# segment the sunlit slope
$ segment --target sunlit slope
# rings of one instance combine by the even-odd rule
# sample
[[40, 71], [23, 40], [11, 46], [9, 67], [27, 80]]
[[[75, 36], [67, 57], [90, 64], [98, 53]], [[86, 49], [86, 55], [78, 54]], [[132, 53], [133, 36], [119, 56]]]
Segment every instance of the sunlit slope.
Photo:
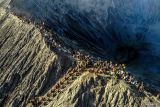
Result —
[[[44, 93], [50, 86], [51, 85], [55, 83], [56, 79], [57, 79], [63, 74], [65, 69], [70, 65], [70, 61], [68, 60], [64, 60], [62, 61], [60, 56], [57, 55], [48, 48], [43, 39], [38, 29], [36, 29], [34, 25], [30, 24], [28, 24], [2, 9], [0, 9], [0, 105], [5, 105], [6, 107], [17, 106], [23, 106], [29, 99], [36, 95], [43, 92]], [[62, 69], [61, 66], [65, 66]]]
[[[154, 96], [150, 93], [146, 94], [146, 91], [140, 91], [133, 86], [129, 84], [123, 79], [117, 79], [116, 75], [100, 74], [93, 73], [83, 70], [80, 74], [72, 75], [67, 72], [69, 67], [71, 67], [72, 63], [71, 59], [66, 56], [62, 53], [56, 55], [55, 52], [50, 50], [44, 41], [40, 32], [38, 28], [34, 25], [21, 20], [17, 17], [7, 12], [6, 10], [0, 9], [0, 78], [0, 106], [10, 107], [14, 106], [23, 107], [28, 105], [29, 107], [33, 105], [28, 100], [43, 96], [45, 97], [44, 102], [46, 103], [42, 106], [55, 107], [98, 107], [96, 106], [103, 107], [113, 106], [130, 107], [146, 106], [150, 107], [150, 105], [155, 105], [159, 106], [159, 100]], [[61, 88], [57, 91], [55, 96], [52, 96], [50, 93], [56, 82], [58, 84], [62, 82], [58, 78], [64, 78], [69, 75], [69, 76], [67, 81], [63, 81], [68, 84], [63, 84]]]
[[[150, 95], [147, 96], [144, 92], [141, 92], [135, 88], [135, 87], [128, 84], [123, 80], [116, 79], [114, 76], [102, 74], [99, 75], [85, 71], [81, 74], [83, 75], [77, 76], [75, 75], [71, 77], [62, 84], [61, 85], [62, 88], [54, 94], [51, 90], [41, 97], [39, 97], [39, 99], [41, 105], [37, 105], [37, 106], [48, 107], [150, 107], [150, 105], [155, 105], [153, 106], [159, 107], [160, 103], [154, 96]], [[26, 106], [28, 107], [32, 107], [33, 105], [34, 104], [30, 103]]]

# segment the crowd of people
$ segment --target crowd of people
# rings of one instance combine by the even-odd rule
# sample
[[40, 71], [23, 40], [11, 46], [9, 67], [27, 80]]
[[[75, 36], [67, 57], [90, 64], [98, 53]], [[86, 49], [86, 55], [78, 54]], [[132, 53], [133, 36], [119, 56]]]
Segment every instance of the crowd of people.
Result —
[[98, 60], [96, 61], [92, 60], [90, 56], [88, 55], [80, 54], [82, 53], [78, 52], [73, 55], [77, 63], [75, 68], [69, 69], [65, 76], [56, 84], [54, 86], [47, 94], [41, 97], [38, 97], [32, 100], [31, 101], [33, 105], [48, 105], [50, 101], [54, 100], [52, 98], [56, 96], [59, 93], [63, 91], [63, 89], [67, 87], [67, 85], [71, 84], [74, 80], [75, 79], [79, 77], [79, 76], [85, 72], [95, 73], [97, 75], [110, 75], [112, 77], [116, 76], [118, 79], [122, 79], [126, 81], [128, 83], [136, 87], [139, 92], [142, 92], [144, 90], [144, 86], [143, 82], [140, 82], [135, 79], [131, 74], [125, 71], [125, 65], [123, 64], [114, 64], [110, 61], [104, 61]]
[[72, 50], [71, 49], [67, 49], [67, 47], [61, 45], [63, 44], [60, 43], [60, 39], [58, 39], [57, 34], [50, 29], [46, 28], [45, 22], [41, 21], [42, 22], [38, 22], [34, 21], [34, 22], [29, 18], [25, 17], [25, 15], [19, 14], [15, 12], [11, 12], [12, 15], [13, 13], [13, 15], [18, 17], [18, 18], [22, 20], [22, 22], [29, 23], [27, 24], [32, 24], [32, 23], [34, 24], [36, 28], [38, 28], [43, 37], [44, 40], [50, 49], [52, 49], [56, 52], [60, 53], [64, 52], [65, 53], [71, 54]]
[[[51, 97], [57, 96], [56, 95], [64, 89], [67, 85], [71, 83], [69, 82], [74, 80], [72, 79], [79, 77], [82, 73], [87, 72], [94, 73], [97, 75], [103, 75], [101, 74], [109, 75], [113, 75], [117, 77], [118, 79], [122, 79], [124, 80], [131, 85], [135, 86], [140, 92], [144, 90], [144, 86], [143, 82], [138, 81], [129, 73], [124, 70], [125, 68], [125, 64], [114, 64], [110, 61], [93, 60], [90, 55], [85, 55], [81, 53], [78, 51], [72, 50], [64, 46], [62, 46], [58, 40], [57, 34], [53, 32], [51, 31], [53, 30], [46, 30], [44, 21], [39, 23], [35, 23], [35, 25], [38, 29], [39, 27], [40, 33], [41, 33], [43, 37], [45, 42], [46, 42], [50, 49], [54, 49], [55, 52], [63, 53], [67, 53], [73, 56], [73, 57], [76, 61], [76, 63], [77, 63], [75, 68], [68, 70], [67, 74], [56, 84], [54, 86], [45, 96], [33, 98], [30, 102], [35, 106], [44, 105], [48, 105], [49, 101], [53, 101]], [[17, 14], [14, 12], [11, 13], [16, 16], [23, 21], [28, 23], [29, 24], [33, 23], [31, 20], [19, 14]], [[157, 97], [160, 97], [160, 94], [158, 94]]]

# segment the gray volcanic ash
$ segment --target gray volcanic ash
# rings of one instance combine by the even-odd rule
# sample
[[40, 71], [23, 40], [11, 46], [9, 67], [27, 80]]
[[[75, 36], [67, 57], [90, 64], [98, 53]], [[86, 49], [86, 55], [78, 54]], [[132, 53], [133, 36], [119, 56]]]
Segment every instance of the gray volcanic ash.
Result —
[[34, 106], [37, 107], [41, 106], [58, 107], [106, 107], [110, 106], [131, 107], [160, 106], [160, 70], [160, 45], [159, 47], [160, 39], [160, 23], [160, 0], [136, 0], [132, 1], [126, 0], [57, 0], [0, 0], [0, 83], [0, 106], [9, 107], [30, 107]]

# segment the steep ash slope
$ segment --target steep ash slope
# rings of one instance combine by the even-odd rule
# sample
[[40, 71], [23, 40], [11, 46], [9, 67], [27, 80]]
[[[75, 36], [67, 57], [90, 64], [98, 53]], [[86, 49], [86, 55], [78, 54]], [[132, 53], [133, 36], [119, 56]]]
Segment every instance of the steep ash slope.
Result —
[[[45, 22], [47, 28], [49, 28], [59, 34], [59, 38], [60, 36], [67, 45], [74, 46], [81, 47], [89, 52], [93, 53], [104, 59], [105, 58], [116, 62], [123, 63], [127, 63], [127, 69], [138, 77], [140, 77], [145, 81], [149, 83], [154, 85], [160, 89], [160, 70], [159, 72], [160, 66], [160, 47], [159, 49], [160, 38], [159, 33], [160, 35], [160, 0], [104, 0], [33, 0], [2, 0], [4, 6], [9, 3], [10, 10], [22, 16], [29, 18], [33, 21], [40, 22]], [[75, 46], [72, 42], [73, 41], [77, 43]]]
[[[114, 67], [110, 69], [106, 74], [104, 70], [100, 71], [102, 67], [98, 66], [89, 72], [87, 69], [92, 69], [93, 63], [86, 61], [75, 59], [77, 62], [74, 73], [71, 69], [74, 63], [73, 57], [67, 54], [59, 53], [50, 49], [44, 41], [41, 33], [38, 28], [31, 24], [27, 23], [3, 9], [0, 9], [0, 78], [0, 106], [5, 107], [24, 107], [26, 106], [31, 107], [39, 104], [33, 100], [39, 98], [44, 101], [43, 107], [47, 106], [50, 107], [94, 107], [98, 106], [101, 107], [116, 106], [128, 107], [134, 105], [135, 107], [142, 106], [146, 104], [147, 106], [154, 105], [159, 106], [159, 99], [155, 96], [145, 90], [139, 91], [136, 87], [131, 85], [122, 78], [118, 78], [113, 71]], [[51, 95], [50, 92], [54, 92], [55, 95]], [[51, 90], [55, 88], [56, 86], [58, 90]], [[62, 80], [64, 77], [66, 80], [62, 82]], [[77, 73], [76, 69], [81, 70]], [[58, 85], [60, 82], [61, 86]], [[85, 65], [87, 63], [90, 65]], [[89, 67], [86, 69], [84, 68]]]
[[57, 79], [62, 76], [71, 64], [71, 60], [65, 56], [60, 56], [51, 51], [47, 46], [44, 41], [39, 31], [34, 25], [30, 24], [28, 24], [2, 9], [0, 9], [0, 106], [4, 106], [8, 107], [15, 106], [13, 107], [19, 106], [23, 106], [29, 99], [36, 95], [38, 95], [46, 92], [49, 88], [51, 86], [55, 83]]
[[133, 87], [127, 84], [126, 83], [124, 80], [119, 80], [114, 78], [114, 76], [105, 75], [103, 74], [97, 75], [93, 73], [85, 72], [78, 78], [69, 86], [65, 89], [64, 89], [62, 93], [61, 93], [52, 99], [54, 100], [50, 102], [48, 106], [49, 107], [140, 107], [149, 107], [153, 104], [154, 106], [158, 107], [160, 103], [157, 102], [150, 97], [148, 97], [142, 92], [140, 92]]
[[76, 59], [76, 66], [73, 68], [68, 70], [68, 72], [60, 79], [57, 82], [48, 92], [41, 96], [36, 97], [30, 101], [27, 105], [27, 107], [82, 107], [134, 107], [142, 107], [146, 106], [149, 107], [153, 105], [154, 106], [160, 106], [160, 101], [159, 94], [154, 92], [150, 92], [150, 87], [146, 87], [146, 83], [145, 85], [142, 81], [137, 81], [132, 75], [128, 73], [122, 69], [126, 66], [119, 64], [113, 64], [112, 62], [102, 61], [95, 61], [93, 60], [89, 57], [82, 54], [77, 54], [72, 56]]

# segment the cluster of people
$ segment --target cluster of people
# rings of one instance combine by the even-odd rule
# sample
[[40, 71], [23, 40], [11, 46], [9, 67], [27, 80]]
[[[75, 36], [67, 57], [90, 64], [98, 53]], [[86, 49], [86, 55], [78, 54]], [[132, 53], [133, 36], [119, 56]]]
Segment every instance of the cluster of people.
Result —
[[61, 45], [59, 38], [58, 40], [57, 34], [53, 32], [50, 30], [49, 31], [43, 30], [45, 28], [41, 27], [40, 26], [41, 30], [40, 28], [41, 33], [44, 38], [45, 41], [51, 50], [52, 50], [53, 48], [54, 52], [63, 53], [61, 52], [70, 54], [73, 52], [71, 50], [64, 46], [62, 46], [62, 43]]
[[78, 52], [75, 56], [74, 54], [74, 58], [77, 59], [78, 64], [81, 68], [83, 66], [87, 68], [87, 72], [88, 71], [92, 73], [101, 74], [106, 74], [115, 75], [119, 78], [124, 80], [128, 83], [135, 86], [139, 91], [145, 90], [144, 89], [144, 83], [142, 82], [137, 81], [132, 75], [124, 70], [126, 68], [125, 64], [113, 64], [110, 60], [109, 62], [107, 61], [103, 61], [99, 60], [94, 62], [93, 59], [92, 61], [90, 56], [86, 56], [82, 54], [81, 54]]
[[91, 72], [92, 68], [93, 70], [96, 69], [98, 70], [94, 70], [98, 72], [99, 71], [112, 71], [114, 72], [120, 70], [124, 70], [125, 66], [124, 64], [113, 64], [110, 60], [109, 62], [107, 61], [103, 61], [99, 60], [99, 59], [95, 61], [92, 59], [91, 60], [91, 56], [82, 54], [80, 52], [76, 52], [78, 53], [72, 56], [76, 59], [77, 63], [77, 64], [80, 68], [84, 67], [85, 68], [89, 68]]
[[45, 23], [46, 22], [41, 21], [43, 22], [34, 22], [30, 19], [21, 14], [15, 12], [11, 12], [11, 15], [12, 13], [15, 17], [16, 16], [24, 22], [28, 23], [29, 24], [33, 23], [36, 27], [37, 28], [41, 31], [40, 32], [42, 35], [49, 48], [51, 49], [51, 48], [56, 52], [62, 53], [62, 52], [70, 54], [72, 53], [72, 50], [71, 49], [67, 49], [67, 47], [63, 46], [62, 45], [60, 42], [60, 41], [57, 36], [57, 34], [50, 29], [47, 29]]
[[[46, 101], [51, 101], [50, 96], [51, 96], [55, 97], [57, 92], [61, 92], [61, 90], [65, 88], [65, 86], [74, 78], [72, 77], [77, 77], [81, 75], [82, 73], [87, 71], [91, 73], [94, 73], [98, 75], [101, 74], [105, 74], [116, 75], [118, 78], [123, 79], [128, 83], [135, 86], [139, 91], [140, 91], [144, 90], [144, 86], [143, 82], [139, 82], [129, 73], [124, 71], [125, 67], [125, 65], [123, 64], [113, 64], [110, 60], [109, 62], [107, 61], [96, 60], [96, 61], [91, 58], [91, 56], [87, 55], [85, 55], [77, 51], [78, 52], [74, 52], [74, 50], [67, 49], [66, 47], [62, 46], [62, 45], [57, 37], [57, 34], [53, 32], [50, 30], [47, 31], [45, 27], [45, 23], [43, 22], [39, 22], [41, 23], [36, 23], [35, 25], [40, 31], [45, 41], [49, 47], [50, 48], [54, 49], [57, 52], [62, 52], [67, 53], [73, 55], [73, 57], [76, 61], [77, 62], [77, 66], [74, 68], [68, 71], [67, 75], [65, 75], [63, 79], [53, 87], [49, 93], [47, 93], [47, 99], [44, 95], [42, 98], [39, 97], [32, 100], [31, 101], [34, 106], [37, 106], [42, 104], [46, 105], [49, 103]], [[32, 22], [31, 19], [29, 19], [24, 16], [17, 14], [14, 12], [11, 13], [16, 16], [24, 22], [26, 22], [29, 24], [33, 23]], [[159, 93], [158, 95], [157, 94], [158, 98], [160, 97]]]
[[40, 105], [44, 105], [44, 106], [48, 105], [51, 100], [52, 102], [52, 98], [56, 96], [57, 94], [58, 93], [62, 91], [63, 91], [64, 88], [73, 81], [73, 77], [75, 77], [75, 78], [81, 75], [81, 74], [83, 70], [79, 71], [81, 70], [78, 70], [77, 66], [76, 68], [71, 69], [69, 73], [66, 75], [56, 84], [54, 86], [47, 94], [41, 97], [37, 97], [33, 99], [30, 101], [32, 104], [33, 105], [36, 107], [36, 106], [39, 107]]
[[82, 73], [86, 72], [95, 73], [97, 75], [105, 74], [110, 75], [115, 75], [120, 78], [125, 80], [128, 83], [135, 86], [139, 91], [142, 91], [144, 88], [143, 82], [139, 82], [135, 80], [133, 76], [129, 73], [124, 71], [125, 67], [125, 65], [123, 64], [114, 64], [110, 61], [104, 61], [98, 60], [96, 61], [92, 60], [90, 56], [88, 55], [80, 54], [82, 53], [78, 52], [73, 55], [77, 63], [77, 66], [75, 68], [69, 69], [67, 74], [56, 84], [54, 86], [46, 95], [41, 97], [42, 98], [36, 98], [39, 100], [32, 100], [32, 104], [47, 105], [48, 105], [51, 100], [52, 102], [52, 97], [56, 96], [59, 92], [63, 91], [64, 88], [74, 80], [74, 78], [75, 78], [79, 77]]

